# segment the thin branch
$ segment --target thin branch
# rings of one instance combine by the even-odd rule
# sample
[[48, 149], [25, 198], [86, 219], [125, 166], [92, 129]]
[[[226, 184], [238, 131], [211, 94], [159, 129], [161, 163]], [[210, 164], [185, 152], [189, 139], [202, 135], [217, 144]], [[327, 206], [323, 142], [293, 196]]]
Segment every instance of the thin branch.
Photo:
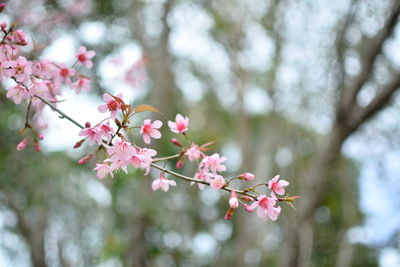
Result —
[[31, 128], [30, 124], [29, 123], [29, 119], [30, 113], [32, 102], [32, 97], [31, 97], [28, 104], [27, 111], [25, 119], [25, 127], [27, 128]]
[[[207, 185], [210, 186], [210, 183], [209, 183], [205, 181], [192, 178], [175, 172], [160, 166], [154, 163], [154, 162], [164, 160], [175, 158], [179, 156], [181, 154], [178, 154], [174, 155], [162, 158], [155, 158], [151, 164], [151, 166], [159, 170], [172, 175], [180, 179], [190, 182]], [[63, 118], [65, 118], [73, 123], [81, 129], [85, 128], [70, 117], [52, 105], [47, 101], [41, 97], [35, 96], [39, 99], [44, 103], [49, 106], [55, 111], [59, 113]], [[248, 193], [247, 194], [248, 190], [235, 190], [232, 188], [226, 186], [220, 189], [230, 192], [234, 191], [238, 194], [245, 196], [251, 197], [252, 199], [257, 200], [257, 197]], [[276, 200], [281, 201], [288, 201], [284, 198], [279, 198]]]
[[400, 75], [398, 74], [387, 84], [386, 84], [373, 100], [366, 107], [362, 108], [358, 106], [357, 107], [354, 114], [354, 123], [353, 127], [357, 127], [365, 121], [371, 117], [377, 112], [384, 107], [391, 98], [394, 93], [400, 86]]
[[152, 161], [153, 163], [155, 162], [168, 160], [177, 158], [181, 156], [181, 153], [177, 154], [165, 157], [158, 158], [154, 158]]
[[364, 58], [362, 61], [362, 67], [361, 71], [354, 81], [350, 87], [345, 90], [341, 96], [340, 111], [344, 114], [350, 111], [352, 106], [355, 102], [357, 96], [362, 87], [368, 80], [371, 72], [378, 56], [382, 52], [382, 48], [384, 43], [392, 34], [396, 25], [398, 18], [400, 14], [400, 1], [395, 0], [392, 7], [390, 8], [391, 12], [384, 26], [369, 43], [369, 47], [367, 47], [366, 52], [359, 56]]
[[355, 13], [359, 0], [352, 0], [352, 1], [349, 6], [349, 9], [344, 20], [343, 26], [338, 30], [336, 41], [335, 43], [336, 47], [338, 70], [338, 77], [339, 75], [338, 82], [338, 90], [343, 90], [344, 84], [345, 75], [344, 60], [344, 56], [346, 48], [346, 44], [345, 39], [347, 31], [349, 27], [352, 23], [354, 21]]
[[65, 118], [73, 123], [77, 126], [82, 129], [86, 128], [85, 127], [70, 117], [60, 110], [54, 106], [49, 102], [43, 98], [39, 96], [35, 95], [35, 97], [42, 101], [43, 103], [47, 105], [52, 109], [58, 113], [63, 117], [61, 118]]

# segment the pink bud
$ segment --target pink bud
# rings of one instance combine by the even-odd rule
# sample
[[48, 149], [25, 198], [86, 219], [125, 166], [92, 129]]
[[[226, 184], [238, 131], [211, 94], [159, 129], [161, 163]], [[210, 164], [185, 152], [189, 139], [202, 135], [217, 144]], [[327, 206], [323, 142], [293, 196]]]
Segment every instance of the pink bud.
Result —
[[184, 158], [182, 157], [177, 161], [176, 166], [176, 168], [179, 169], [183, 167], [184, 162]]
[[225, 217], [225, 220], [231, 220], [234, 212], [234, 210], [235, 209], [231, 208], [226, 212], [224, 219]]
[[34, 149], [36, 152], [40, 152], [41, 151], [41, 147], [39, 142], [36, 140], [34, 142]]
[[91, 125], [90, 122], [86, 122], [85, 124], [85, 128], [90, 128]]
[[38, 136], [39, 141], [40, 140], [43, 140], [44, 138], [44, 134], [42, 133], [41, 132]]
[[0, 22], [0, 27], [3, 31], [4, 30], [7, 28], [7, 23], [5, 22], [1, 23]]
[[254, 200], [254, 199], [248, 196], [242, 196], [240, 197], [243, 201], [250, 202]]
[[25, 149], [27, 144], [28, 144], [29, 140], [29, 138], [25, 138], [17, 145], [16, 150], [21, 151]]
[[230, 207], [234, 209], [238, 207], [239, 205], [239, 201], [237, 197], [236, 191], [233, 189], [232, 188], [231, 195], [229, 201], [229, 203]]
[[6, 5], [6, 3], [2, 2], [4, 3], [0, 3], [0, 12], [1, 12], [5, 9]]
[[250, 173], [244, 173], [240, 175], [239, 174], [238, 178], [243, 180], [250, 181], [254, 180], [255, 177], [254, 174]]
[[250, 205], [243, 204], [244, 209], [248, 212], [251, 213], [254, 211], [250, 206]]
[[92, 157], [92, 154], [87, 154], [87, 155], [80, 159], [78, 162], [80, 165], [86, 164], [88, 160]]
[[175, 139], [177, 138], [172, 138], [171, 141], [174, 145], [181, 147], [183, 145], [178, 141], [180, 140]]
[[85, 138], [81, 140], [76, 143], [75, 144], [73, 147], [74, 149], [78, 148], [83, 144], [86, 139], [87, 138]]

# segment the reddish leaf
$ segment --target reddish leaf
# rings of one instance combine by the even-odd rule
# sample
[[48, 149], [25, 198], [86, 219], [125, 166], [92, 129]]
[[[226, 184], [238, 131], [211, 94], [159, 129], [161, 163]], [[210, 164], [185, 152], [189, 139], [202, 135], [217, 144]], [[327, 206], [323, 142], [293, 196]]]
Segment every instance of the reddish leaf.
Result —
[[150, 111], [157, 112], [161, 114], [164, 114], [157, 109], [149, 105], [138, 105], [140, 106], [136, 106], [135, 111], [135, 113], [138, 113], [146, 111]]

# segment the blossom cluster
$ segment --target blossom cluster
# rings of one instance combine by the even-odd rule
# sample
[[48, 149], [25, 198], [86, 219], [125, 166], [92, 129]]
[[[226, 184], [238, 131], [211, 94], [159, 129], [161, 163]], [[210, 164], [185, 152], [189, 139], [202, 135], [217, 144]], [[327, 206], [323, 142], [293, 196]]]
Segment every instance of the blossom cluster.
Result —
[[[224, 174], [227, 170], [225, 164], [226, 158], [218, 153], [206, 154], [211, 148], [213, 142], [200, 145], [188, 138], [189, 124], [189, 118], [180, 114], [176, 115], [175, 120], [169, 120], [167, 124], [170, 131], [178, 136], [170, 141], [179, 148], [179, 152], [175, 155], [159, 158], [155, 158], [157, 151], [147, 146], [151, 144], [154, 139], [161, 139], [162, 121], [146, 118], [140, 125], [136, 125], [134, 119], [136, 114], [147, 111], [160, 112], [155, 108], [148, 105], [133, 106], [124, 101], [122, 93], [115, 95], [108, 93], [103, 94], [104, 104], [98, 106], [98, 112], [105, 114], [106, 118], [95, 124], [88, 122], [83, 126], [57, 109], [57, 103], [65, 87], [71, 89], [78, 93], [90, 90], [91, 79], [80, 73], [81, 68], [91, 69], [93, 65], [92, 60], [96, 53], [81, 45], [75, 56], [75, 62], [71, 67], [64, 63], [53, 62], [45, 59], [30, 59], [22, 55], [21, 47], [28, 44], [28, 40], [23, 31], [15, 29], [15, 25], [8, 25], [2, 22], [0, 26], [3, 36], [0, 46], [0, 82], [6, 85], [6, 96], [16, 104], [27, 103], [27, 110], [25, 126], [21, 132], [26, 135], [26, 130], [30, 130], [31, 137], [25, 136], [17, 146], [18, 151], [24, 150], [32, 137], [35, 150], [40, 151], [39, 141], [44, 138], [42, 131], [46, 125], [40, 120], [42, 111], [46, 105], [76, 125], [82, 128], [79, 134], [82, 139], [75, 144], [73, 148], [79, 148], [86, 142], [97, 149], [79, 160], [79, 164], [85, 164], [95, 155], [97, 163], [94, 170], [98, 179], [104, 179], [108, 176], [113, 177], [119, 170], [128, 173], [129, 168], [142, 169], [145, 175], [149, 174], [151, 169], [155, 168], [161, 171], [159, 177], [153, 181], [151, 186], [153, 190], [168, 191], [171, 186], [177, 186], [175, 180], [165, 177], [168, 174], [197, 185], [201, 191], [208, 185], [214, 190], [230, 191], [229, 208], [224, 219], [231, 219], [235, 209], [241, 206], [248, 212], [256, 211], [257, 215], [264, 219], [277, 220], [282, 208], [276, 204], [281, 201], [290, 203], [295, 197], [277, 198], [284, 195], [289, 182], [282, 180], [277, 176], [268, 181], [236, 191], [232, 185], [235, 180], [250, 182], [255, 180], [255, 175], [251, 173], [244, 173], [228, 179]], [[196, 165], [197, 171], [191, 176], [182, 175], [160, 166], [155, 162], [176, 160], [176, 169], [181, 169], [186, 161]], [[260, 186], [271, 192], [268, 196], [257, 191]], [[143, 145], [137, 140], [131, 137], [139, 136], [143, 141]], [[99, 154], [106, 155], [100, 158]]]

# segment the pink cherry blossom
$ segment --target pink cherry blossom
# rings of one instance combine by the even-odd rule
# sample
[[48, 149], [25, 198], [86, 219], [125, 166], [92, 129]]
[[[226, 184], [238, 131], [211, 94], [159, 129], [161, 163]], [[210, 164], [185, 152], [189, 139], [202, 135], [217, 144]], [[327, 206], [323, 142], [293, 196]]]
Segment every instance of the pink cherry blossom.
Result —
[[111, 127], [110, 126], [108, 122], [107, 123], [103, 123], [97, 126], [98, 133], [103, 137], [105, 137], [108, 143], [111, 140], [112, 136], [115, 132], [113, 128]]
[[114, 177], [113, 173], [113, 169], [109, 164], [108, 162], [104, 161], [104, 162], [100, 164], [96, 164], [96, 167], [93, 169], [98, 172], [97, 173], [96, 176], [100, 179], [104, 179], [107, 175], [111, 175], [109, 176]]
[[102, 145], [102, 135], [98, 128], [99, 127], [95, 127], [91, 128], [89, 123], [88, 127], [84, 128], [79, 134], [81, 136], [86, 136], [89, 140], [89, 144], [92, 145], [93, 145], [96, 141], [98, 145]]
[[32, 62], [28, 61], [25, 57], [20, 56], [14, 61], [6, 61], [2, 63], [2, 66], [4, 70], [4, 74], [9, 77], [15, 77], [15, 78], [17, 82], [23, 82], [29, 78], [29, 77], [32, 73]]
[[91, 87], [90, 86], [91, 80], [87, 77], [83, 76], [79, 76], [79, 77], [76, 81], [72, 83], [71, 87], [75, 90], [76, 94], [78, 94], [82, 91], [90, 91]]
[[173, 133], [184, 133], [189, 130], [188, 129], [189, 121], [188, 117], [184, 117], [180, 114], [177, 114], [175, 120], [175, 122], [171, 121], [168, 121], [168, 125]]
[[46, 84], [43, 82], [35, 80], [37, 79], [32, 79], [32, 84], [29, 88], [29, 92], [31, 96], [37, 95], [38, 96], [46, 96], [48, 92], [48, 88]]
[[59, 68], [57, 72], [56, 71], [58, 81], [62, 81], [69, 85], [71, 84], [71, 77], [73, 77], [76, 73], [76, 71], [74, 69], [70, 68], [67, 67], [65, 63], [63, 63], [59, 65]]
[[151, 167], [152, 159], [157, 153], [155, 150], [151, 149], [136, 147], [135, 148], [135, 153], [133, 153], [129, 160], [129, 163], [136, 168], [144, 169], [145, 170], [145, 174], [146, 176], [149, 172]]
[[237, 197], [236, 191], [233, 189], [232, 189], [230, 198], [229, 199], [229, 203], [230, 207], [234, 209], [238, 207], [239, 205], [239, 201]]
[[289, 185], [289, 182], [285, 181], [287, 180], [282, 180], [278, 181], [280, 177], [281, 176], [277, 175], [271, 179], [268, 183], [267, 185], [269, 189], [271, 189], [273, 193], [275, 193], [279, 195], [284, 195], [285, 193], [285, 187]]
[[[104, 113], [108, 111], [112, 112], [111, 113], [111, 118], [114, 119], [117, 117], [118, 111], [119, 110], [121, 110], [121, 103], [117, 102], [110, 94], [106, 93], [104, 94], [103, 95], [103, 100], [108, 104], [100, 105], [98, 108], [99, 112]], [[117, 95], [117, 97], [122, 99], [123, 96], [122, 93], [121, 93]]]
[[176, 182], [173, 180], [169, 180], [165, 178], [165, 176], [164, 172], [162, 172], [159, 177], [159, 178], [153, 181], [152, 186], [152, 190], [154, 190], [155, 191], [160, 189], [166, 192], [169, 190], [169, 186], [176, 186]]
[[114, 144], [114, 145], [109, 147], [107, 150], [108, 154], [111, 155], [111, 159], [114, 163], [114, 161], [119, 160], [123, 162], [127, 161], [132, 155], [136, 153], [136, 149], [128, 142], [124, 140], [117, 140]]
[[85, 65], [88, 69], [92, 68], [93, 64], [93, 62], [89, 59], [92, 59], [95, 55], [96, 53], [93, 51], [87, 51], [87, 48], [83, 46], [80, 46], [77, 54], [76, 57], [78, 61], [76, 62], [80, 65]]
[[221, 156], [217, 153], [212, 154], [214, 155], [204, 157], [200, 164], [200, 167], [203, 168], [207, 169], [214, 173], [224, 171], [226, 170], [226, 166], [221, 164], [227, 159], [224, 157], [219, 157]]
[[17, 145], [16, 150], [21, 151], [25, 149], [27, 144], [28, 144], [29, 140], [29, 138], [25, 138]]
[[202, 153], [199, 148], [196, 144], [192, 143], [190, 147], [189, 147], [185, 153], [186, 156], [188, 156], [189, 160], [193, 162], [201, 157]]
[[275, 221], [278, 217], [281, 211], [281, 207], [275, 207], [277, 201], [273, 198], [269, 198], [264, 195], [258, 197], [256, 202], [254, 202], [249, 206], [247, 208], [248, 211], [251, 212], [257, 209], [257, 215], [261, 218], [265, 220], [266, 220], [268, 216], [271, 220]]
[[[211, 174], [204, 170], [201, 169], [195, 173], [194, 178], [198, 180], [209, 182], [211, 182]], [[199, 183], [197, 183], [199, 189], [202, 190], [205, 188], [205, 184]], [[195, 182], [191, 182], [191, 185], [195, 184]]]
[[39, 76], [44, 79], [51, 79], [53, 76], [58, 70], [58, 68], [51, 62], [47, 60], [43, 59], [44, 60], [35, 61], [33, 64], [32, 69], [32, 73], [35, 75]]
[[22, 30], [14, 30], [12, 35], [15, 43], [19, 45], [24, 46], [28, 44], [25, 34]]
[[8, 88], [7, 87], [7, 92], [6, 96], [7, 98], [11, 98], [14, 102], [16, 104], [20, 104], [22, 99], [27, 99], [31, 96], [30, 95], [27, 89], [23, 86], [19, 84], [16, 85]]
[[255, 177], [254, 174], [250, 173], [244, 173], [240, 175], [239, 174], [238, 178], [243, 180], [250, 181], [254, 180]]
[[162, 122], [158, 120], [157, 120], [152, 123], [150, 119], [146, 119], [140, 129], [140, 133], [143, 135], [143, 139], [146, 144], [150, 144], [151, 140], [151, 138], [159, 139], [161, 138], [161, 134], [160, 131], [156, 130], [158, 129], [162, 126]]
[[214, 175], [214, 179], [211, 180], [210, 184], [211, 188], [215, 190], [220, 189], [225, 186], [225, 179], [220, 175]]

